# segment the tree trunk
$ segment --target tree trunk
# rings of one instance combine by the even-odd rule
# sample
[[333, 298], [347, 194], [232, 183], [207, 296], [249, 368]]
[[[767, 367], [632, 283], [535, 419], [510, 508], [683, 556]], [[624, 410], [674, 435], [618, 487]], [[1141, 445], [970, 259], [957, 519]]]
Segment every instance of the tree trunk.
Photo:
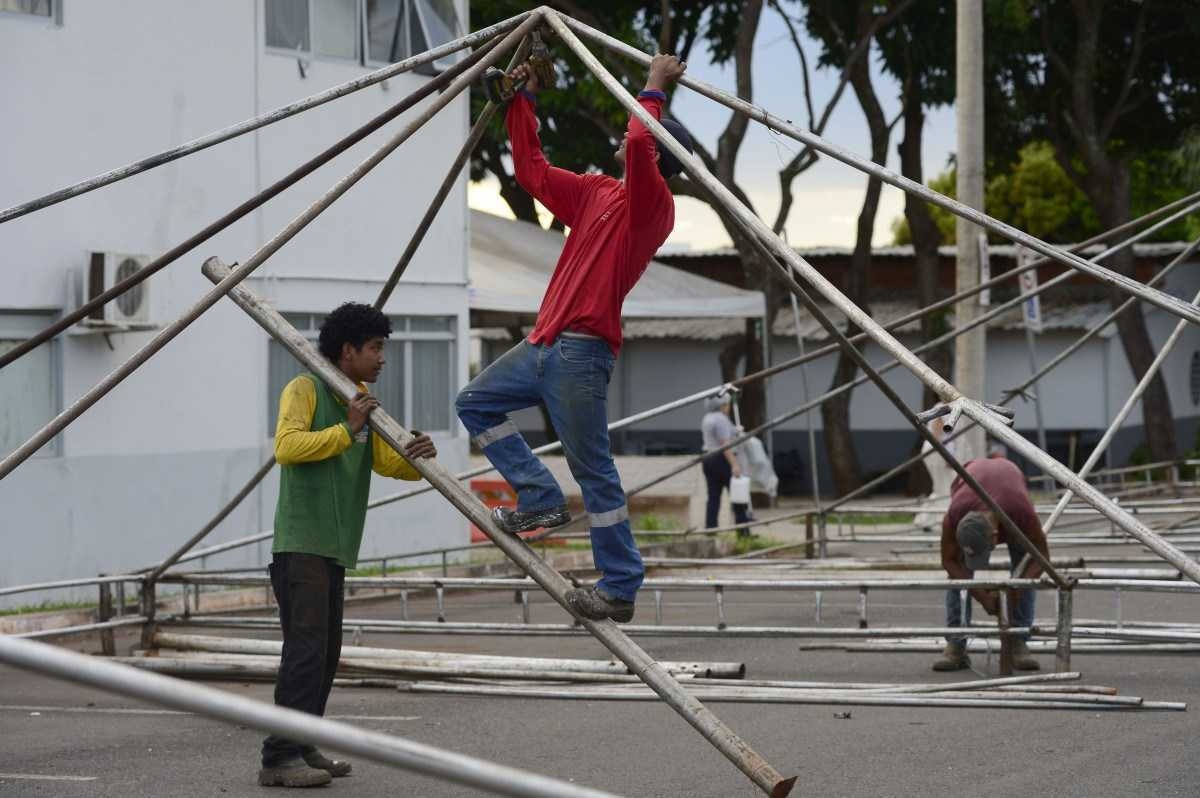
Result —
[[[916, 270], [918, 306], [925, 307], [938, 300], [939, 256], [940, 232], [926, 203], [914, 195], [906, 193], [904, 213], [911, 233]], [[923, 167], [921, 153], [924, 117], [924, 109], [919, 97], [910, 96], [906, 98], [904, 112], [904, 137], [898, 147], [902, 175], [923, 184]], [[945, 333], [948, 328], [946, 311], [924, 315], [921, 320], [921, 338], [924, 343]], [[933, 349], [924, 356], [925, 362], [940, 375], [949, 378], [952, 366], [951, 346], [945, 345]], [[933, 488], [928, 471], [922, 463], [909, 470], [907, 489], [910, 495], [927, 495]], [[939, 401], [937, 395], [926, 386], [923, 392], [922, 409], [929, 409]], [[919, 453], [924, 439], [917, 435], [909, 456]]]
[[[840, 496], [862, 485], [862, 474], [853, 439], [850, 418], [851, 391], [846, 391], [823, 403], [821, 407], [825, 447], [835, 489]], [[879, 179], [873, 177], [868, 180], [865, 198], [858, 218], [855, 248], [851, 257], [845, 289], [847, 297], [869, 314], [868, 289], [873, 232], [882, 185]], [[868, 124], [871, 139], [872, 161], [885, 165], [890, 133], [885, 117], [871, 82], [869, 57], [856, 62], [850, 73], [850, 81]], [[852, 381], [857, 373], [857, 366], [843, 350], [839, 355], [830, 389], [834, 389]], [[858, 35], [869, 29], [872, 21], [871, 4], [863, 3], [859, 8], [857, 31]], [[861, 330], [855, 325], [847, 324], [846, 336], [856, 335]]]
[[[1152, 462], [1175, 460], [1178, 456], [1174, 420], [1170, 398], [1160, 369], [1142, 396], [1141, 404], [1146, 443]], [[1107, 172], [1108, 180], [1086, 180], [1086, 190], [1104, 228], [1112, 228], [1130, 220], [1130, 179], [1128, 163], [1110, 159], [1107, 169], [1095, 170], [1103, 174]], [[1134, 303], [1115, 319], [1119, 336], [1135, 382], [1144, 376], [1157, 354], [1148, 330], [1141, 303]], [[1135, 259], [1131, 249], [1125, 249], [1105, 261], [1109, 268], [1128, 277], [1134, 278]], [[1110, 287], [1107, 292], [1111, 306], [1115, 308], [1128, 299], [1128, 295], [1118, 289]]]

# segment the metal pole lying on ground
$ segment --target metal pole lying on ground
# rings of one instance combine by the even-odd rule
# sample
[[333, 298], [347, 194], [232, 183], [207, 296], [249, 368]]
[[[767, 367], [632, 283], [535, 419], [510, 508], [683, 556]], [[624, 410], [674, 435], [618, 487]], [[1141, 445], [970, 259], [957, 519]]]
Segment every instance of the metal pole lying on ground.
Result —
[[382, 763], [471, 787], [513, 796], [600, 798], [611, 794], [423, 744], [238, 696], [221, 690], [194, 684], [29, 641], [0, 636], [0, 662], [169, 707], [269, 732], [306, 743], [326, 746]]
[[[768, 795], [785, 796], [794, 786], [794, 778], [786, 779], [698, 701], [689, 695], [665, 670], [609, 620], [598, 622], [581, 618], [580, 623], [611, 651]], [[566, 609], [565, 596], [570, 584], [535, 554], [523, 540], [500, 532], [487, 508], [436, 460], [417, 459], [411, 464], [465, 516], [488, 535], [505, 554]], [[229, 297], [342, 398], [348, 401], [356, 395], [357, 387], [327, 360], [276, 311], [245, 288], [237, 287], [229, 291]], [[372, 429], [400, 453], [413, 438], [412, 434], [380, 408], [372, 412], [368, 420]], [[215, 257], [204, 263], [203, 273], [215, 283], [223, 284], [231, 278], [231, 271]]]
[[437, 98], [403, 129], [361, 163], [254, 253], [240, 269], [230, 274], [227, 281], [216, 286], [179, 318], [164, 328], [132, 356], [0, 462], [1, 480], [165, 346], [218, 301], [233, 287], [243, 280], [348, 190], [468, 86], [505, 51], [514, 46], [537, 21], [537, 17], [530, 17], [478, 62], [456, 79], [447, 91]]
[[[1200, 324], [1200, 310], [1165, 292], [1148, 288], [1135, 280], [1085, 260], [941, 194], [919, 183], [836, 145], [822, 137], [798, 127], [760, 107], [685, 74], [679, 79], [680, 84], [760, 123], [770, 129], [802, 142], [816, 151], [831, 157], [972, 222], [1016, 243], [1022, 244], [1050, 258], [1129, 294], [1135, 295], [1195, 324]], [[652, 58], [643, 52], [585, 24], [566, 16], [553, 17], [547, 12], [547, 19], [557, 19], [606, 48], [648, 66]]]
[[524, 12], [509, 19], [459, 38], [411, 58], [400, 61], [314, 95], [127, 165], [93, 177], [33, 200], [0, 211], [0, 224], [10, 220], [162, 165], [214, 145], [234, 138], [367, 87], [380, 83], [423, 64], [451, 55], [456, 51], [477, 45], [499, 34], [509, 31], [525, 19], [531, 12]]

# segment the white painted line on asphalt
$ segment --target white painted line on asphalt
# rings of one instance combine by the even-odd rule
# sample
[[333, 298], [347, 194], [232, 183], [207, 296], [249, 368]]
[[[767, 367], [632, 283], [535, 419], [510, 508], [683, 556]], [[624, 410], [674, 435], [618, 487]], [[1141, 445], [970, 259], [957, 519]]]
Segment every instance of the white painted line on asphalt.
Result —
[[92, 776], [73, 776], [30, 774], [4, 773], [0, 773], [0, 780], [34, 780], [57, 781], [88, 782], [97, 780], [98, 777]]
[[[161, 709], [139, 708], [85, 707], [42, 706], [30, 705], [0, 705], [0, 711], [40, 713], [77, 713], [161, 716], [189, 716], [195, 713]], [[421, 716], [385, 715], [334, 715], [325, 716], [335, 720], [404, 721], [420, 720]]]

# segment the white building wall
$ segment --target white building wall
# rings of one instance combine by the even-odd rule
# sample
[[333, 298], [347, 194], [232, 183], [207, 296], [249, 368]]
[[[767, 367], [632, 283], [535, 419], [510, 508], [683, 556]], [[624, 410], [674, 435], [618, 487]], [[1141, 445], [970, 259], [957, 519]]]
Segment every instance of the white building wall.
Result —
[[[161, 557], [201, 526], [271, 453], [267, 418], [267, 337], [239, 309], [224, 300], [75, 423], [51, 446], [0, 483], [0, 586], [143, 566]], [[0, 13], [0, 108], [4, 108], [6, 140], [0, 151], [0, 207], [7, 207], [320, 91], [366, 71], [353, 63], [311, 58], [303, 78], [294, 57], [266, 51], [262, 1], [133, 0], [119, 4], [63, 0], [62, 24]], [[159, 255], [422, 84], [425, 76], [404, 75], [268, 128], [0, 226], [0, 310], [71, 308], [65, 285], [94, 251]], [[326, 311], [348, 299], [372, 302], [464, 138], [469, 105], [461, 96], [264, 266], [248, 286], [267, 295], [283, 311]], [[204, 258], [216, 254], [229, 263], [243, 260], [413, 115], [413, 111], [170, 266], [150, 281], [154, 319], [163, 323], [183, 313], [210, 285], [198, 272]], [[465, 383], [467, 368], [465, 177], [452, 193], [386, 310], [394, 314], [454, 315], [457, 319], [457, 382]], [[398, 552], [466, 542], [466, 523], [435, 494], [370, 513], [363, 554]], [[63, 336], [58, 345], [61, 410], [151, 338], [152, 332]], [[277, 489], [275, 474], [209, 538], [214, 543], [270, 528]], [[466, 439], [455, 430], [436, 439], [444, 461], [455, 471], [466, 466]], [[261, 562], [261, 547], [213, 558], [212, 566]], [[376, 478], [373, 497], [409, 487]], [[467, 20], [467, 3], [459, 0], [459, 19]]]

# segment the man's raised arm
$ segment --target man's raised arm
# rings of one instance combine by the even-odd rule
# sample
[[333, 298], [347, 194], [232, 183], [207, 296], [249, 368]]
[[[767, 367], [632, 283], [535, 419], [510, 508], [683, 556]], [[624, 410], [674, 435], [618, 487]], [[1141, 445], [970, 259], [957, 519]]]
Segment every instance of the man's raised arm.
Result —
[[516, 180], [528, 193], [541, 203], [567, 227], [573, 227], [583, 193], [584, 176], [550, 165], [543, 152], [538, 134], [538, 120], [535, 113], [535, 95], [538, 88], [536, 75], [525, 63], [515, 68], [511, 74], [515, 78], [527, 77], [525, 88], [510, 101], [506, 115], [506, 124], [509, 135]]
[[[625, 181], [632, 227], [651, 226], [664, 214], [673, 214], [673, 204], [668, 186], [659, 168], [658, 143], [647, 127], [636, 116], [630, 115], [625, 144]], [[663, 106], [667, 98], [666, 90], [676, 82], [687, 67], [677, 56], [658, 54], [652, 59], [645, 88], [638, 94], [638, 102], [656, 119], [661, 120]]]

